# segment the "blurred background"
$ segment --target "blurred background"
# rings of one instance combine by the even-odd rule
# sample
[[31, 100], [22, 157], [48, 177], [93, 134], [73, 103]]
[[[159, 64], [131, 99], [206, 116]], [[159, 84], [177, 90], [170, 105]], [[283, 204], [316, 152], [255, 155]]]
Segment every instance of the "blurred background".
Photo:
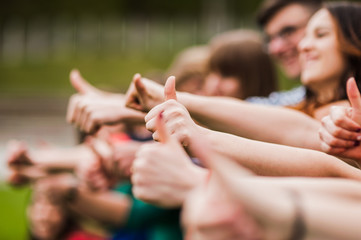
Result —
[[[68, 98], [74, 91], [69, 83], [69, 73], [72, 68], [78, 68], [87, 80], [97, 87], [108, 90], [125, 92], [134, 73], [139, 72], [147, 76], [155, 75], [167, 68], [175, 55], [184, 48], [193, 45], [206, 43], [215, 34], [235, 28], [248, 28], [257, 29], [254, 20], [255, 13], [262, 0], [187, 0], [177, 1], [155, 0], [51, 0], [14, 0], [10, 1], [0, 0], [0, 7], [0, 239], [26, 239], [25, 207], [30, 195], [29, 188], [14, 189], [2, 183], [6, 175], [4, 159], [6, 143], [9, 139], [22, 139], [27, 141], [31, 147], [36, 147], [44, 142], [65, 147], [75, 144], [75, 133], [73, 128], [65, 123], [65, 115]], [[288, 89], [292, 83], [281, 82], [282, 89]]]

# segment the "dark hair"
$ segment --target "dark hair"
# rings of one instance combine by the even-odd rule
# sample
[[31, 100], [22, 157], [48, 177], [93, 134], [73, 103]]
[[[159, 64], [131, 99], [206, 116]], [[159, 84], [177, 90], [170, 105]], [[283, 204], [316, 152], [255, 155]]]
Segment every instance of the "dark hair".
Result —
[[277, 80], [274, 66], [270, 57], [264, 52], [260, 35], [259, 35], [253, 31], [240, 30], [238, 31], [232, 31], [228, 33], [223, 33], [222, 35], [211, 42], [211, 53], [208, 67], [208, 71], [216, 72], [225, 77], [234, 77], [240, 81], [242, 87], [240, 95], [243, 99], [252, 96], [267, 96], [273, 91], [277, 90]]
[[275, 14], [285, 7], [291, 4], [298, 4], [304, 6], [304, 7], [309, 9], [311, 17], [315, 11], [316, 12], [322, 5], [322, 0], [265, 0], [261, 6], [257, 14], [257, 22], [262, 29], [270, 20]]
[[341, 91], [340, 94], [340, 99], [347, 99], [346, 88], [346, 83], [347, 79], [351, 76], [355, 77], [355, 79], [359, 88], [361, 87], [361, 4], [354, 2], [355, 3], [347, 2], [336, 2], [332, 3], [325, 4], [325, 8], [329, 11], [333, 18], [336, 24], [337, 28], [337, 32], [340, 49], [346, 58], [347, 64], [347, 69], [344, 74], [343, 78], [341, 79], [340, 86]]
[[[332, 102], [347, 99], [346, 84], [349, 77], [354, 76], [359, 89], [361, 89], [361, 3], [343, 2], [332, 2], [324, 5], [324, 9], [328, 10], [332, 17], [336, 26], [337, 39], [339, 43], [340, 50], [344, 56], [347, 62], [346, 64], [347, 68], [341, 78], [338, 87], [335, 91], [335, 96], [329, 101]], [[315, 94], [309, 89], [306, 90], [306, 100], [302, 105], [301, 109], [308, 114], [313, 115], [314, 109], [326, 104], [326, 103], [321, 104], [317, 102]]]

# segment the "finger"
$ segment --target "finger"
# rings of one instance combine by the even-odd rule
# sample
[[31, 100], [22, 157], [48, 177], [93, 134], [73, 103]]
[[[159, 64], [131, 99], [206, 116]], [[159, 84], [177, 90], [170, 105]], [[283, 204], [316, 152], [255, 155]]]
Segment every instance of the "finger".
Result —
[[66, 119], [68, 123], [73, 123], [76, 114], [77, 108], [77, 106], [80, 100], [80, 96], [79, 94], [75, 94], [70, 97], [67, 110]]
[[329, 146], [328, 144], [322, 141], [321, 144], [321, 150], [326, 153], [333, 155], [338, 155], [346, 151], [348, 149], [344, 148], [338, 148]]
[[[337, 138], [345, 140], [349, 140], [353, 141], [360, 140], [361, 134], [357, 132], [348, 130], [344, 127], [346, 124], [338, 122], [337, 121], [338, 126], [332, 121], [330, 116], [325, 116], [321, 121], [323, 128], [322, 126], [323, 131], [327, 132], [334, 137]], [[349, 119], [347, 119], [351, 121], [353, 120]]]
[[141, 75], [138, 73], [133, 76], [133, 78], [132, 83], [129, 88], [127, 92], [126, 97], [125, 106], [139, 111], [143, 111], [144, 110], [142, 104], [141, 94], [145, 94], [145, 89], [144, 85], [141, 80]]
[[343, 148], [348, 148], [353, 147], [359, 142], [357, 141], [349, 141], [337, 138], [336, 138], [328, 132], [323, 128], [322, 127], [319, 131], [319, 135], [320, 139], [332, 147]]
[[88, 116], [86, 121], [84, 125], [84, 130], [89, 133], [93, 133], [96, 132], [97, 126], [96, 128], [97, 124], [94, 116], [94, 113], [90, 113]]
[[147, 121], [145, 126], [147, 127], [145, 128], [151, 132], [155, 132], [157, 127], [156, 128], [156, 124], [157, 118], [156, 117], [151, 119], [150, 119]]
[[90, 84], [82, 77], [80, 73], [77, 69], [73, 69], [70, 73], [70, 80], [71, 84], [78, 93], [84, 94], [97, 93], [98, 91], [98, 89], [97, 89]]
[[83, 115], [82, 121], [81, 124], [81, 128], [84, 132], [89, 133], [93, 131], [91, 131], [92, 129], [91, 127], [92, 123], [93, 117], [92, 117], [94, 113], [91, 110], [87, 109], [87, 110]]
[[159, 104], [161, 105], [158, 105], [154, 107], [146, 114], [145, 118], [144, 118], [146, 123], [152, 120], [153, 119], [154, 119], [158, 116], [160, 112], [164, 111], [164, 104]]
[[[341, 107], [337, 106], [331, 107], [330, 118], [335, 125], [346, 130], [351, 131], [359, 131], [361, 130], [361, 126], [351, 118], [349, 117], [352, 117], [352, 112], [354, 112], [354, 109], [350, 108]], [[351, 112], [351, 114], [348, 113]]]
[[157, 129], [159, 142], [164, 143], [165, 143], [169, 142], [171, 138], [170, 134], [167, 129], [163, 118], [163, 112], [159, 113], [156, 119], [156, 127]]
[[167, 80], [165, 84], [164, 92], [165, 100], [166, 101], [172, 99], [177, 100], [175, 85], [175, 78], [174, 76], [170, 76]]
[[361, 98], [360, 93], [355, 80], [354, 77], [352, 77], [348, 79], [347, 84], [347, 94], [352, 107], [352, 108], [356, 109], [361, 110]]

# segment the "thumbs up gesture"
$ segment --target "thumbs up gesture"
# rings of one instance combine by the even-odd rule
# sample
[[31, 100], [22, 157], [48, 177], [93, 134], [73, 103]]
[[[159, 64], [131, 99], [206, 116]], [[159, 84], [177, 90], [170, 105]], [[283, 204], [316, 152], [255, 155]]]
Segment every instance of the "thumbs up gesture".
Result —
[[72, 70], [70, 74], [70, 79], [72, 86], [79, 92], [71, 97], [69, 101], [67, 113], [67, 122], [76, 124], [83, 132], [92, 133], [99, 129], [103, 125], [111, 125], [126, 122], [144, 123], [144, 114], [125, 107], [125, 96], [122, 94], [115, 94], [102, 91], [96, 88], [86, 81], [80, 74], [78, 70]]
[[140, 74], [135, 74], [132, 82], [126, 94], [126, 106], [134, 109], [139, 111], [148, 112], [152, 108], [157, 105], [163, 102], [163, 86], [155, 82], [145, 78], [142, 78]]
[[177, 102], [177, 98], [175, 88], [175, 78], [172, 76], [168, 78], [164, 88], [164, 102], [151, 109], [145, 117], [146, 125], [147, 129], [153, 132], [153, 137], [155, 140], [159, 140], [159, 135], [158, 130], [156, 126], [156, 117], [162, 112], [163, 117], [167, 128], [178, 141], [184, 146], [188, 146], [191, 142], [193, 134], [197, 134], [202, 131], [202, 128], [195, 123], [192, 119], [187, 109], [181, 104]]
[[164, 122], [163, 114], [159, 113], [155, 119], [155, 123], [158, 130], [158, 138], [159, 142], [152, 143], [141, 146], [137, 153], [132, 166], [132, 174], [131, 179], [133, 186], [133, 192], [135, 196], [143, 201], [156, 205], [168, 208], [180, 207], [190, 191], [196, 184], [205, 178], [206, 170], [193, 164], [188, 156], [182, 147], [175, 138], [171, 136]]
[[354, 78], [350, 78], [347, 83], [347, 93], [351, 106], [352, 107], [347, 107], [335, 106], [330, 109], [330, 114], [322, 119], [322, 126], [319, 131], [321, 142], [321, 148], [324, 152], [342, 157], [349, 158], [359, 161], [361, 161], [361, 148], [359, 147], [361, 139], [361, 96]]

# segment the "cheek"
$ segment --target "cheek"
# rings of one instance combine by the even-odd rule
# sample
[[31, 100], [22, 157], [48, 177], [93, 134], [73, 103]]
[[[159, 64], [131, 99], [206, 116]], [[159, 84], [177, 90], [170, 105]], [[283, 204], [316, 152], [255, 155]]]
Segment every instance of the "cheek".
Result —
[[330, 78], [340, 78], [344, 72], [346, 68], [346, 60], [344, 56], [342, 55], [340, 51], [335, 50], [333, 51], [329, 51], [325, 58], [325, 69], [327, 69], [327, 72]]
[[237, 80], [226, 80], [222, 82], [220, 87], [223, 96], [237, 97], [237, 98], [241, 96], [241, 85], [239, 81]]

